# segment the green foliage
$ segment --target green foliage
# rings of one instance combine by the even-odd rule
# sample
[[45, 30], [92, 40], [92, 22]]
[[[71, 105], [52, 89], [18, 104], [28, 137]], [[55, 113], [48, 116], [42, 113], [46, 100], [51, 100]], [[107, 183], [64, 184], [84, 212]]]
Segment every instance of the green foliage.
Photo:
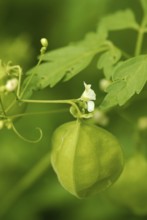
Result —
[[[20, 86], [21, 98], [26, 99], [30, 98], [27, 110], [20, 107], [22, 100], [18, 100], [18, 91], [9, 92], [3, 89], [8, 79], [14, 77], [0, 64], [1, 95], [0, 115], [0, 197], [1, 201], [0, 212], [0, 218], [6, 220], [42, 220], [47, 219], [96, 220], [146, 220], [146, 202], [147, 162], [146, 158], [147, 152], [146, 148], [147, 144], [146, 134], [147, 130], [147, 107], [145, 86], [147, 78], [147, 58], [146, 51], [147, 45], [146, 41], [147, 25], [147, 0], [134, 1], [110, 0], [85, 0], [81, 1], [75, 0], [63, 0], [61, 5], [58, 0], [28, 1], [0, 1], [0, 25], [1, 29], [0, 58], [5, 61], [11, 60], [23, 67], [22, 81]], [[72, 119], [68, 109], [60, 107], [54, 99], [64, 97], [74, 97], [81, 94], [83, 80], [92, 85], [97, 97], [95, 105], [98, 110], [92, 113], [93, 117], [89, 122], [97, 124], [102, 120], [100, 112], [108, 117], [108, 121], [105, 125], [107, 130], [117, 137], [123, 149], [126, 161], [133, 161], [135, 155], [143, 155], [143, 160], [134, 160], [133, 168], [125, 167], [126, 176], [120, 184], [118, 179], [118, 192], [115, 187], [112, 194], [118, 198], [116, 202], [104, 193], [88, 200], [78, 200], [68, 194], [59, 184], [54, 174], [50, 168], [50, 150], [52, 134], [56, 127]], [[32, 140], [36, 138], [35, 127], [40, 127], [43, 131], [43, 139], [38, 143], [34, 145], [23, 141], [16, 136], [9, 127], [9, 132], [2, 120], [14, 119], [15, 128], [25, 137]], [[33, 51], [39, 50], [38, 43], [41, 37], [48, 37], [51, 50], [39, 58], [38, 64], [30, 70], [26, 71], [34, 58]], [[103, 73], [105, 78], [103, 82], [107, 81], [112, 84], [106, 89], [107, 95], [98, 88]], [[76, 110], [75, 105], [79, 106], [79, 110], [87, 109], [86, 103], [75, 102], [73, 106], [71, 101], [64, 103], [62, 99], [60, 103], [69, 104]], [[56, 105], [34, 103], [36, 101], [53, 100]], [[85, 138], [81, 138], [84, 146], [81, 150], [81, 157], [88, 146]], [[78, 40], [88, 31], [92, 31], [82, 41]], [[124, 106], [135, 94], [137, 97], [130, 104]], [[73, 40], [80, 41], [76, 43], [72, 43], [65, 47], [61, 46]], [[139, 130], [138, 122], [141, 117], [141, 127], [144, 131]], [[97, 24], [97, 20], [100, 20], [97, 30], [93, 32]], [[74, 172], [79, 172], [81, 159], [79, 159], [79, 168]], [[99, 151], [103, 152], [108, 143]], [[124, 107], [114, 108], [117, 104]], [[104, 164], [97, 165], [105, 168]], [[95, 136], [92, 131], [90, 137]], [[72, 140], [75, 129], [71, 135]], [[98, 111], [100, 106], [103, 111]], [[89, 139], [90, 147], [92, 138]], [[48, 91], [48, 87], [54, 87]], [[104, 154], [107, 158], [110, 154]], [[78, 177], [83, 180], [82, 175]], [[12, 101], [7, 97], [12, 97]], [[108, 168], [116, 164], [111, 164]]]
[[106, 79], [110, 79], [111, 77], [114, 66], [120, 59], [122, 54], [121, 55], [121, 51], [114, 46], [112, 45], [110, 45], [110, 49], [102, 54], [99, 59], [97, 65], [98, 69], [103, 69], [103, 72], [106, 78]]
[[103, 101], [101, 105], [101, 108], [106, 109], [114, 106], [118, 104], [119, 105], [121, 106], [127, 102], [135, 93], [139, 94], [143, 88], [147, 80], [147, 70], [146, 72], [147, 66], [147, 55], [140, 55], [140, 56], [132, 58], [118, 64], [114, 70], [112, 77], [113, 82], [112, 83], [106, 90], [108, 94], [106, 96]]
[[66, 47], [49, 52], [44, 55], [42, 59], [44, 62], [38, 66], [34, 67], [34, 68], [27, 72], [27, 76], [23, 84], [24, 88], [29, 81], [29, 85], [27, 87], [27, 91], [25, 91], [25, 97], [30, 97], [32, 94], [32, 92], [46, 87], [49, 86], [53, 87], [54, 86], [60, 81], [66, 81], [70, 79], [76, 75], [88, 66], [91, 61], [96, 53], [97, 53], [103, 49], [104, 39], [93, 33], [87, 35], [85, 39], [82, 41], [76, 44], [72, 44]]
[[98, 33], [102, 32], [101, 31], [105, 32], [109, 31], [113, 31], [125, 29], [133, 29], [135, 30], [139, 28], [138, 24], [135, 19], [134, 13], [130, 9], [126, 9], [126, 10], [116, 12], [111, 15], [107, 15], [109, 16], [104, 17], [98, 25]]
[[147, 1], [145, 0], [140, 0], [142, 6], [145, 16], [147, 16]]

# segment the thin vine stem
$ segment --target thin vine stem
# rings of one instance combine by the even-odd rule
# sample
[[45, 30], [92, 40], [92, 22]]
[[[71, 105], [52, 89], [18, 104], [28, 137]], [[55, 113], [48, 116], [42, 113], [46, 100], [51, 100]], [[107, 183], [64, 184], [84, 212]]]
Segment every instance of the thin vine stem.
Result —
[[[40, 56], [39, 60], [36, 66], [35, 67], [34, 71], [30, 78], [26, 84], [22, 92], [21, 93], [20, 95], [20, 89], [19, 90], [18, 94], [19, 92], [19, 94], [16, 95], [21, 98], [26, 90], [33, 77], [35, 73], [36, 68], [40, 65], [43, 59], [44, 54], [43, 52]], [[20, 77], [19, 84], [20, 86], [21, 83], [21, 79]], [[44, 50], [44, 52], [45, 52], [45, 51]], [[17, 91], [18, 91], [18, 90], [17, 89]]]
[[44, 104], [68, 104], [74, 106], [78, 113], [79, 117], [82, 117], [82, 114], [78, 107], [76, 103], [78, 100], [78, 99], [63, 100], [33, 100], [23, 99], [18, 100], [21, 102], [28, 103]]
[[147, 24], [146, 18], [143, 18], [140, 28], [138, 29], [138, 33], [136, 45], [135, 51], [134, 55], [137, 56], [141, 53], [143, 40], [145, 32], [145, 28], [146, 22]]
[[11, 190], [11, 191], [7, 193], [3, 199], [1, 199], [0, 212], [0, 217], [4, 217], [7, 213], [8, 211], [15, 203], [23, 193], [33, 186], [33, 185], [45, 172], [50, 166], [50, 152], [49, 152], [25, 175], [20, 180]]
[[20, 69], [18, 77], [18, 83], [17, 94], [17, 98], [19, 96], [20, 92], [21, 85], [22, 77], [22, 71]]
[[24, 117], [27, 116], [37, 115], [48, 114], [54, 114], [63, 112], [67, 112], [68, 111], [67, 107], [66, 109], [55, 110], [45, 111], [35, 112], [31, 112], [19, 114], [13, 115], [8, 117], [13, 120], [14, 119], [24, 116]]
[[0, 97], [0, 102], [2, 110], [3, 115], [6, 117], [6, 115], [5, 108], [4, 108], [1, 96]]
[[43, 135], [43, 133], [41, 129], [39, 128], [37, 128], [35, 129], [39, 131], [39, 137], [35, 140], [31, 140], [26, 138], [19, 133], [12, 122], [11, 123], [11, 127], [14, 132], [18, 137], [24, 141], [31, 143], [37, 143], [42, 139]]

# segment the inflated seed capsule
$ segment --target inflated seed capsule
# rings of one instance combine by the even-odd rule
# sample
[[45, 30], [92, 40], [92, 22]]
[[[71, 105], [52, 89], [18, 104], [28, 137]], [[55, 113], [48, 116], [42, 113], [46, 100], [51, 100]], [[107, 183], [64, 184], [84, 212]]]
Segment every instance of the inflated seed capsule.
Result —
[[51, 162], [54, 169], [62, 186], [69, 192], [77, 197], [81, 198], [95, 194], [100, 192], [108, 188], [119, 176], [123, 168], [123, 154], [120, 146], [117, 140], [112, 134], [105, 130], [99, 127], [85, 123], [85, 122], [76, 120], [78, 121], [69, 122], [64, 124], [57, 128], [53, 135], [52, 144]]

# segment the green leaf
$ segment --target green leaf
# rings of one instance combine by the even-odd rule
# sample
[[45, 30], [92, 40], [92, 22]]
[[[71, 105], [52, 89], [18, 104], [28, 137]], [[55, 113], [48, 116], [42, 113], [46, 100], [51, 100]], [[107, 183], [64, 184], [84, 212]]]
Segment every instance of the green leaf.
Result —
[[106, 109], [114, 106], [118, 104], [119, 105], [121, 106], [127, 102], [135, 93], [139, 94], [143, 88], [147, 80], [147, 55], [140, 55], [140, 56], [129, 59], [128, 60], [123, 62], [116, 67], [113, 73], [113, 77], [112, 78], [113, 82], [112, 83], [107, 89], [107, 93], [108, 93], [104, 99], [100, 107], [103, 109]]
[[101, 37], [100, 38], [97, 34], [91, 33], [92, 34], [88, 34], [84, 40], [76, 44], [72, 44], [66, 47], [62, 48], [46, 53], [43, 58], [43, 63], [27, 72], [27, 76], [24, 82], [23, 87], [28, 87], [25, 91], [25, 97], [31, 96], [33, 91], [37, 90], [42, 89], [48, 86], [52, 87], [56, 85], [59, 81], [67, 81], [73, 77], [87, 67], [95, 55], [97, 53], [102, 50], [105, 40]]
[[143, 10], [145, 15], [147, 16], [147, 1], [145, 0], [140, 0], [142, 7]]
[[102, 54], [99, 59], [97, 65], [98, 69], [103, 69], [104, 74], [106, 78], [106, 79], [110, 79], [111, 77], [111, 75], [113, 71], [114, 65], [120, 60], [121, 56], [121, 51], [115, 47], [113, 45], [113, 47], [111, 46], [110, 50], [107, 51]]
[[98, 33], [101, 32], [103, 32], [119, 30], [131, 28], [132, 29], [138, 29], [139, 26], [138, 25], [135, 19], [134, 13], [130, 9], [126, 9], [126, 10], [115, 12], [117, 13], [112, 14], [107, 16], [102, 19], [98, 26]]

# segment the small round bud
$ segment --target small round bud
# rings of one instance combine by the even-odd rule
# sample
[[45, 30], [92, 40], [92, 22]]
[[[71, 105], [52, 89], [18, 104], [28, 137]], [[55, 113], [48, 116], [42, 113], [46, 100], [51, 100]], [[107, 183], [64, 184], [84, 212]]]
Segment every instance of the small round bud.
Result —
[[48, 40], [45, 38], [41, 38], [41, 40], [40, 41], [42, 46], [46, 48], [48, 45]]
[[140, 117], [138, 121], [138, 127], [140, 130], [144, 130], [147, 129], [147, 117]]
[[99, 87], [102, 91], [106, 91], [107, 88], [111, 83], [112, 82], [104, 78], [102, 79], [101, 79], [99, 83]]
[[9, 80], [8, 80], [5, 86], [6, 91], [11, 92], [15, 90], [18, 84], [18, 79], [14, 78]]
[[95, 123], [96, 123], [102, 126], [107, 126], [109, 122], [109, 119], [105, 113], [97, 109], [97, 111], [96, 109], [93, 116]]

